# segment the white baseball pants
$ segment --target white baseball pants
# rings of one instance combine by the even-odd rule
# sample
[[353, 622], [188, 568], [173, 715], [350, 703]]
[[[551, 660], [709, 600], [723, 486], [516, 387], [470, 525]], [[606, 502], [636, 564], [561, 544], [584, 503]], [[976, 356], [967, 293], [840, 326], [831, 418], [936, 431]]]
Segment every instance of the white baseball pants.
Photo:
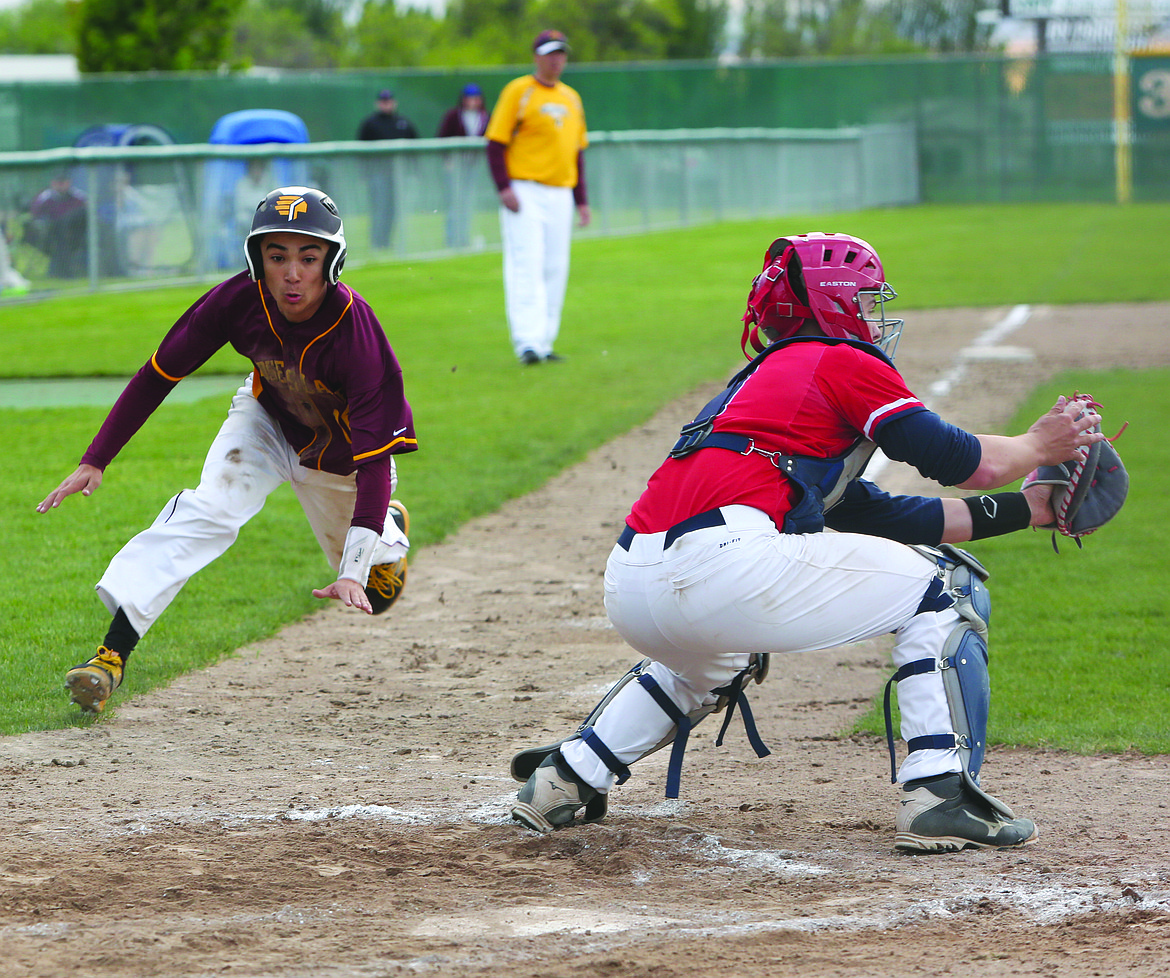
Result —
[[[95, 588], [112, 616], [120, 606], [140, 637], [152, 626], [190, 577], [224, 553], [234, 543], [242, 526], [262, 509], [269, 494], [286, 481], [292, 485], [317, 540], [335, 573], [339, 568], [356, 497], [356, 478], [304, 468], [277, 424], [253, 396], [250, 376], [234, 396], [228, 414], [207, 453], [198, 487], [174, 495], [150, 527], [135, 536], [115, 556]], [[390, 563], [405, 555], [410, 543], [389, 515], [373, 563]], [[392, 493], [396, 483], [396, 469], [391, 459]]]
[[[749, 654], [816, 651], [896, 631], [893, 666], [938, 655], [959, 616], [952, 610], [915, 614], [938, 565], [909, 547], [877, 537], [840, 533], [781, 534], [763, 511], [743, 506], [722, 507], [726, 525], [690, 531], [663, 550], [665, 533], [635, 535], [628, 551], [617, 544], [608, 559], [604, 583], [606, 612], [624, 640], [653, 661], [647, 670], [684, 714], [717, 701], [712, 690], [725, 685], [749, 665]], [[592, 725], [597, 736], [624, 765], [634, 763], [670, 733], [674, 724], [640, 683], [627, 683]], [[940, 672], [900, 682], [898, 696], [904, 739], [953, 730]], [[602, 792], [611, 788], [615, 777], [583, 740], [573, 739], [560, 749], [578, 775]], [[899, 770], [899, 781], [962, 770], [956, 749], [931, 749], [911, 753]]]
[[518, 358], [528, 349], [543, 358], [552, 352], [559, 330], [570, 264], [570, 246], [574, 206], [571, 188], [554, 187], [532, 181], [518, 180], [511, 183], [520, 205], [518, 213], [500, 207], [506, 311], [514, 352]]

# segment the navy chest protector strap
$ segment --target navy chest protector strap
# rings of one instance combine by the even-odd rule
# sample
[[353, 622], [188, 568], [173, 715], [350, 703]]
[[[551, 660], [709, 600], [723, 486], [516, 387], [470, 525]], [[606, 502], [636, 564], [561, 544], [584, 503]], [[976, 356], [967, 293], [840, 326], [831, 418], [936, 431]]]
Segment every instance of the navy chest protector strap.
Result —
[[851, 345], [892, 365], [892, 361], [877, 347], [861, 340], [803, 336], [786, 338], [771, 345], [734, 376], [725, 389], [703, 407], [695, 418], [681, 429], [680, 436], [669, 453], [672, 458], [682, 458], [704, 448], [719, 448], [745, 455], [754, 453], [764, 455], [800, 489], [798, 500], [785, 517], [783, 532], [794, 533], [818, 532], [824, 529], [824, 513], [838, 501], [848, 483], [860, 475], [876, 448], [875, 443], [861, 437], [842, 455], [829, 458], [785, 454], [758, 448], [752, 436], [730, 431], [713, 431], [715, 423], [747, 380], [767, 357], [795, 343], [808, 342]]

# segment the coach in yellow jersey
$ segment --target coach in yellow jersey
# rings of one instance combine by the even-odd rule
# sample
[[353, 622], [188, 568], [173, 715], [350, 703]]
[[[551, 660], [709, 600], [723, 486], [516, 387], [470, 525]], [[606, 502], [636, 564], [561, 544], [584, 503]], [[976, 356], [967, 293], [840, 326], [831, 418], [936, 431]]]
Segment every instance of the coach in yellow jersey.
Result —
[[563, 33], [549, 29], [538, 35], [533, 44], [535, 71], [510, 82], [501, 92], [486, 129], [488, 163], [499, 194], [506, 309], [514, 352], [523, 365], [562, 359], [554, 350], [568, 276], [571, 232], [574, 207], [583, 228], [590, 220], [582, 154], [588, 143], [583, 106], [577, 92], [559, 80], [568, 58], [569, 45]]

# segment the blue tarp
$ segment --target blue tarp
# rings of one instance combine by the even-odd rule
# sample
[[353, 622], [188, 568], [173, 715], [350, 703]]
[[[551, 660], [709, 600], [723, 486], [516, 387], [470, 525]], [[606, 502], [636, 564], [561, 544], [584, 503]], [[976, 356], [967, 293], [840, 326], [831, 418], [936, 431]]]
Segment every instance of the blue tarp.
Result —
[[[281, 186], [306, 184], [307, 164], [302, 160], [273, 157], [253, 160], [211, 160], [205, 165], [204, 180], [205, 227], [209, 233], [208, 249], [214, 268], [244, 267], [242, 238], [248, 230], [255, 207], [267, 192]], [[303, 144], [309, 142], [307, 127], [300, 117], [284, 110], [250, 109], [230, 113], [216, 120], [208, 142], [217, 145]]]
[[245, 145], [268, 143], [305, 143], [309, 141], [307, 127], [299, 117], [292, 113], [280, 110], [253, 109], [233, 112], [223, 116], [213, 126], [209, 140], [210, 144]]

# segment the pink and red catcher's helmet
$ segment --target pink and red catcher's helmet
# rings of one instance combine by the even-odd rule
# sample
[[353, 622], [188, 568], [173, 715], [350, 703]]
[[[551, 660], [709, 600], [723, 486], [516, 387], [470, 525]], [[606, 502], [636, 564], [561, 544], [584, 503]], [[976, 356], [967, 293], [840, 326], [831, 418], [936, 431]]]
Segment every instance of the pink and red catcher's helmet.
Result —
[[[845, 234], [814, 232], [777, 239], [767, 249], [762, 272], [754, 278], [743, 320], [745, 324], [741, 345], [749, 359], [748, 344], [759, 353], [773, 342], [795, 335], [807, 319], [814, 319], [828, 337], [853, 338], [875, 343], [892, 358], [903, 321], [884, 318], [884, 301], [897, 297], [893, 289], [885, 282], [882, 265], [874, 249], [864, 240]], [[862, 296], [873, 300], [873, 311], [867, 314]], [[880, 327], [880, 337], [874, 341], [871, 323]]]

